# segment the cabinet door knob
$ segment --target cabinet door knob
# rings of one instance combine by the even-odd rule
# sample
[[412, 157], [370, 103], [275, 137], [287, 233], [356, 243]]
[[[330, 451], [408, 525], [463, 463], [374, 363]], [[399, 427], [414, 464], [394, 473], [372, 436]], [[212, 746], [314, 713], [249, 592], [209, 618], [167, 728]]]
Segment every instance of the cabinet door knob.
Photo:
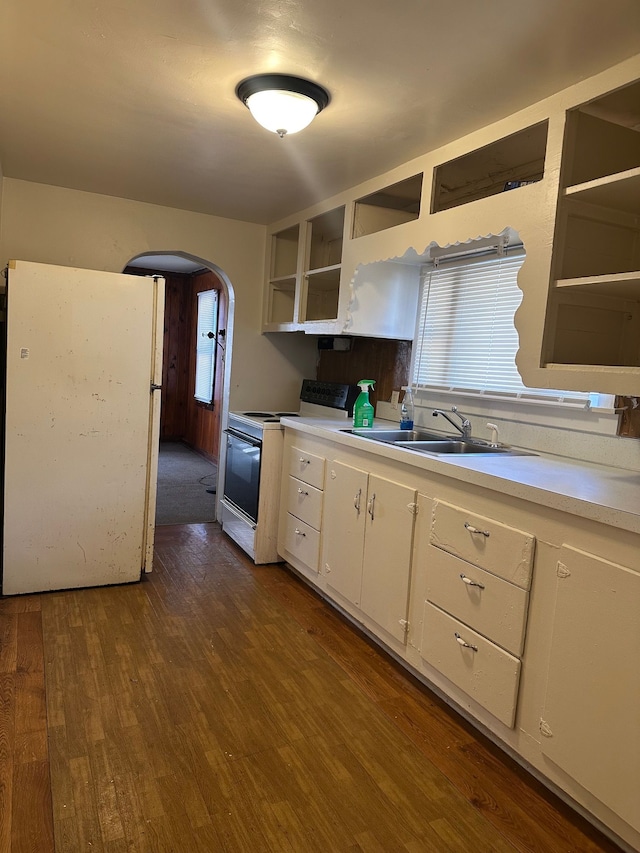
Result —
[[309, 496], [309, 495], [308, 491], [306, 491], [299, 487], [297, 491], [298, 491], [298, 494], [305, 496]]
[[306, 533], [297, 528], [295, 528], [294, 531], [295, 534], [304, 537], [306, 537]]
[[361, 504], [361, 497], [362, 489], [359, 489], [357, 493], [355, 494], [354, 499], [354, 506], [356, 510], [358, 515], [360, 514]]
[[474, 645], [468, 643], [456, 632], [454, 632], [455, 639], [462, 647], [470, 649], [477, 653], [478, 647]]
[[299, 461], [302, 464], [310, 464], [310, 460], [300, 456]]
[[461, 572], [460, 578], [463, 582], [469, 586], [478, 588], [482, 590], [486, 588], [484, 585], [469, 578]]
[[464, 526], [470, 533], [474, 534], [478, 534], [488, 538], [491, 534], [489, 532], [475, 527], [469, 523], [465, 521]]

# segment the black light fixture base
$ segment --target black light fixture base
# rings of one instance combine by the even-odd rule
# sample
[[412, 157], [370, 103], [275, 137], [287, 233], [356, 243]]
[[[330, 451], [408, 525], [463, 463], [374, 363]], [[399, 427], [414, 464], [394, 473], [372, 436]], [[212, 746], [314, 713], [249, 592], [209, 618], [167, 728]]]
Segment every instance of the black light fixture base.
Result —
[[318, 113], [326, 107], [330, 100], [329, 92], [320, 85], [306, 79], [293, 75], [273, 73], [267, 73], [250, 76], [239, 83], [235, 91], [238, 98], [246, 105], [247, 100], [250, 96], [259, 92], [270, 90], [280, 90], [292, 92], [308, 97], [315, 101], [318, 107]]

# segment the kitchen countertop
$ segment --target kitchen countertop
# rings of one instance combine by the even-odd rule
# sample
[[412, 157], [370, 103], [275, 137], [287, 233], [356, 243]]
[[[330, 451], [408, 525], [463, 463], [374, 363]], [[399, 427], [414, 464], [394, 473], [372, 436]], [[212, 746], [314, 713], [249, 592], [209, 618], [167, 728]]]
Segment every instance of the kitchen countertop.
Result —
[[[281, 422], [283, 426], [356, 449], [364, 450], [374, 455], [483, 487], [635, 533], [640, 533], [640, 472], [579, 461], [547, 454], [529, 455], [504, 455], [498, 454], [459, 456], [434, 456], [373, 441], [344, 431], [351, 428], [350, 421], [302, 417], [290, 418], [282, 417]], [[375, 429], [398, 429], [397, 423], [376, 419]]]

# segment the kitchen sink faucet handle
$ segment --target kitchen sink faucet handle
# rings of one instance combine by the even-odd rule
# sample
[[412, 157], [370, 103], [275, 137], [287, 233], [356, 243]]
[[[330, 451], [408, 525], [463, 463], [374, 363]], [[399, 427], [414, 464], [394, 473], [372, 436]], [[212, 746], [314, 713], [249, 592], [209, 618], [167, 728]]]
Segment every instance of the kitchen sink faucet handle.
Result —
[[472, 426], [468, 418], [467, 418], [459, 412], [456, 406], [452, 406], [450, 411], [458, 417], [461, 423], [458, 423], [452, 419], [448, 413], [440, 409], [434, 409], [432, 413], [434, 417], [440, 415], [446, 419], [462, 436], [464, 440], [470, 439]]
[[487, 429], [491, 430], [491, 440], [490, 442], [491, 446], [497, 447], [499, 443], [498, 438], [499, 430], [497, 425], [491, 422], [487, 422], [486, 425]]

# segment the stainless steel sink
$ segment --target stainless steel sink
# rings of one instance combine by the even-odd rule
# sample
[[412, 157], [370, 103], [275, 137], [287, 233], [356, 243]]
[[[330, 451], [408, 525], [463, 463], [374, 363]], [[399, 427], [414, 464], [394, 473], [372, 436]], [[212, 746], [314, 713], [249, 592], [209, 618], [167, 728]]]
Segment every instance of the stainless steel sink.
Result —
[[395, 446], [426, 454], [441, 455], [463, 454], [486, 455], [498, 454], [507, 455], [536, 455], [535, 453], [502, 445], [495, 446], [475, 439], [462, 440], [445, 436], [420, 429], [408, 430], [384, 430], [383, 429], [345, 429], [341, 431], [379, 442], [392, 444]]
[[444, 438], [442, 434], [421, 429], [407, 430], [388, 430], [371, 428], [355, 429], [343, 429], [341, 431], [366, 438], [389, 443], [440, 440]]
[[408, 441], [394, 443], [398, 446], [425, 453], [438, 454], [496, 454], [519, 455], [531, 455], [524, 451], [518, 450], [505, 446], [495, 446], [469, 441], [444, 439], [446, 440]]

